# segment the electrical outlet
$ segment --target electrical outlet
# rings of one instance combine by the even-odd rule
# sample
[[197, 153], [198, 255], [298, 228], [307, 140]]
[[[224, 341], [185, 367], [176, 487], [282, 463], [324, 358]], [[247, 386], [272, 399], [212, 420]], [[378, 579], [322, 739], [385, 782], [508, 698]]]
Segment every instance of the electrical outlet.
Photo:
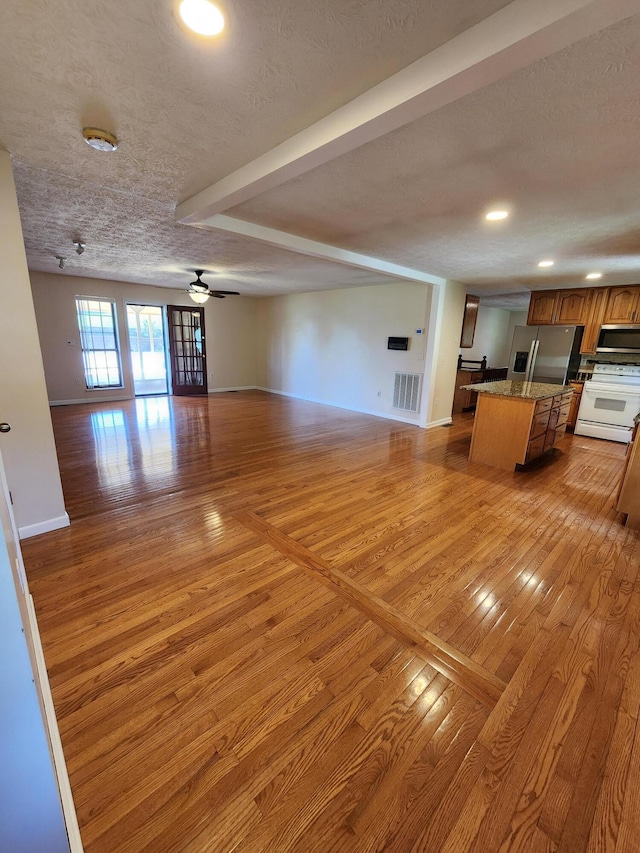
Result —
[[75, 384], [79, 386], [82, 385], [82, 380], [78, 378], [75, 379]]
[[377, 393], [377, 397], [381, 398], [379, 397], [383, 396], [381, 395], [381, 391], [378, 391]]
[[209, 379], [213, 379], [214, 378], [214, 374], [213, 372], [209, 372], [208, 377], [209, 375]]

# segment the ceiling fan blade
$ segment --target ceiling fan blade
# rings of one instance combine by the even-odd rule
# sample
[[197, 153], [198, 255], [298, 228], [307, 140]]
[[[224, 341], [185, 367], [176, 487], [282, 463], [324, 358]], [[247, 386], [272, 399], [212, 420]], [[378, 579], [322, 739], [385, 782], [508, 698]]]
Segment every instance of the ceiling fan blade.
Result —
[[236, 291], [216, 290], [215, 291], [211, 291], [211, 294], [216, 296], [239, 295], [240, 295], [240, 293]]
[[222, 299], [226, 298], [227, 297], [223, 294], [218, 292], [211, 292], [210, 295], [211, 296], [215, 298]]

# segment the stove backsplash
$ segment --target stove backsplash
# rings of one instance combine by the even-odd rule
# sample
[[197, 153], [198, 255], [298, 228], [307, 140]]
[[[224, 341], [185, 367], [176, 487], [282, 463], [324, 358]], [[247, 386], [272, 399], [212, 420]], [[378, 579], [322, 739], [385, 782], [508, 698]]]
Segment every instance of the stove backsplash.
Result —
[[579, 381], [584, 381], [591, 378], [594, 365], [603, 363], [640, 365], [640, 353], [600, 353], [593, 355], [583, 355], [575, 378]]
[[594, 355], [583, 355], [581, 359], [580, 368], [590, 368], [594, 365], [603, 363], [622, 364], [627, 364], [640, 365], [640, 353], [599, 353]]

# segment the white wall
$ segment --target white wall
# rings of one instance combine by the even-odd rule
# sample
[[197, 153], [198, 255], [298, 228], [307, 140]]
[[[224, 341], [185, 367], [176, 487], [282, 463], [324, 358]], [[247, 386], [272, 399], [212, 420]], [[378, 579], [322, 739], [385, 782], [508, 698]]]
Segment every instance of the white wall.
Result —
[[0, 436], [7, 477], [13, 500], [15, 517], [21, 536], [29, 536], [69, 524], [65, 510], [47, 396], [42, 360], [10, 158], [8, 153], [0, 151], [0, 293], [2, 304], [0, 315], [0, 420], [11, 423], [12, 432]]
[[507, 363], [512, 335], [509, 335], [511, 312], [507, 310], [484, 306], [480, 303], [479, 307], [474, 338], [473, 347], [458, 350], [464, 359], [480, 361], [486, 354], [488, 367], [505, 367]]
[[[156, 305], [173, 304], [195, 306], [186, 293], [166, 288], [56, 274], [32, 272], [31, 278], [38, 328], [44, 361], [49, 400], [53, 403], [130, 398], [134, 396], [125, 306], [127, 302]], [[255, 387], [257, 363], [257, 300], [240, 297], [229, 297], [223, 300], [211, 298], [205, 305], [205, 329], [210, 391], [243, 387]], [[87, 390], [85, 385], [75, 303], [75, 296], [89, 296], [113, 299], [116, 305], [120, 334], [124, 388]]]
[[[416, 335], [416, 329], [425, 328], [428, 285], [399, 282], [396, 284], [287, 295], [259, 300], [260, 345], [263, 353], [258, 373], [258, 384], [263, 388], [296, 397], [355, 410], [419, 423], [419, 415], [397, 410], [392, 408], [395, 371], [423, 373], [425, 361], [425, 335]], [[410, 337], [410, 349], [406, 353], [386, 349], [389, 335]]]
[[509, 323], [507, 334], [507, 340], [506, 359], [505, 363], [508, 367], [508, 359], [510, 352], [515, 326], [526, 326], [527, 324], [528, 311], [524, 310], [522, 311], [514, 311], [510, 312]]

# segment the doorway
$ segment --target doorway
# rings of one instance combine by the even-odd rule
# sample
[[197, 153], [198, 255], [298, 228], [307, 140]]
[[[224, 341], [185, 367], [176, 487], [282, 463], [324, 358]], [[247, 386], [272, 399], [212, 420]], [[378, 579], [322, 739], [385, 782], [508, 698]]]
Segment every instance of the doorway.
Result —
[[135, 396], [168, 394], [167, 353], [163, 308], [159, 306], [136, 304], [127, 304], [127, 316], [134, 389]]
[[204, 309], [201, 307], [169, 306], [167, 308], [173, 395], [207, 395], [206, 354], [204, 320]]

